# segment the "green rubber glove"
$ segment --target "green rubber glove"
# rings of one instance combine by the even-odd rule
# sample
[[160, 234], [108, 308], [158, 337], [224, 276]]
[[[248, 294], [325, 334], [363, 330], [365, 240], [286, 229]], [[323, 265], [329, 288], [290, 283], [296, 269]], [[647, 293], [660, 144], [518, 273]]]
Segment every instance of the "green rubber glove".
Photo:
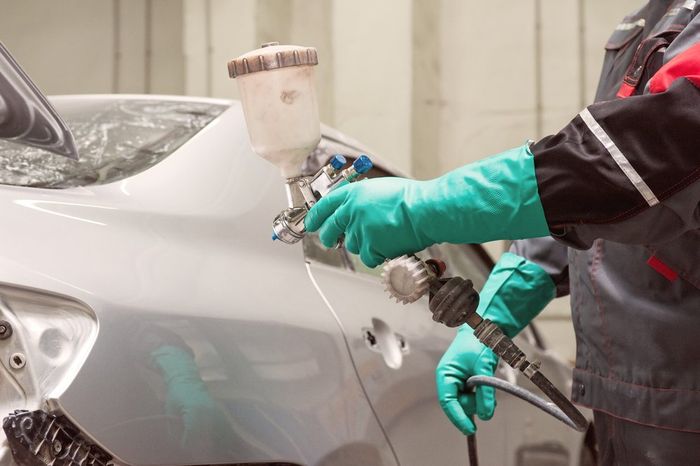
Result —
[[201, 451], [218, 448], [226, 444], [230, 430], [230, 426], [220, 408], [209, 393], [204, 383], [191, 353], [181, 347], [170, 345], [160, 347], [151, 353], [153, 365], [161, 371], [166, 387], [166, 414], [179, 417], [182, 421], [183, 429], [181, 440], [181, 446], [186, 449]]
[[[495, 388], [482, 386], [476, 388], [475, 393], [465, 393], [466, 380], [473, 375], [493, 376], [498, 360], [496, 355], [473, 335], [473, 329], [466, 325], [460, 327], [454, 340], [442, 358], [436, 370], [436, 377], [438, 397], [442, 409], [453, 424], [467, 436], [477, 431], [473, 419], [474, 414], [484, 421], [492, 418], [496, 405]], [[481, 293], [477, 313], [495, 323], [510, 337], [514, 337], [555, 297], [556, 291], [555, 285], [547, 273], [538, 265], [515, 254], [505, 253], [494, 267]]]
[[433, 180], [421, 181], [398, 178], [381, 178], [352, 183], [334, 190], [313, 206], [306, 216], [305, 225], [308, 232], [319, 231], [319, 239], [327, 247], [333, 247], [341, 235], [345, 234], [345, 245], [348, 251], [360, 255], [362, 261], [369, 267], [376, 267], [386, 259], [417, 252], [435, 243], [480, 243], [501, 239], [517, 239], [548, 236], [549, 231], [539, 197], [534, 167], [534, 157], [527, 146], [522, 146], [455, 170]]
[[476, 388], [475, 392], [465, 393], [465, 383], [468, 378], [475, 375], [493, 376], [498, 362], [497, 356], [474, 336], [471, 328], [465, 325], [459, 328], [455, 338], [443, 356], [437, 368], [436, 372], [438, 399], [443, 410], [451, 422], [466, 435], [474, 434], [476, 430], [472, 415], [477, 414], [480, 419], [489, 420], [493, 416], [496, 404], [495, 389], [491, 387], [481, 386]]

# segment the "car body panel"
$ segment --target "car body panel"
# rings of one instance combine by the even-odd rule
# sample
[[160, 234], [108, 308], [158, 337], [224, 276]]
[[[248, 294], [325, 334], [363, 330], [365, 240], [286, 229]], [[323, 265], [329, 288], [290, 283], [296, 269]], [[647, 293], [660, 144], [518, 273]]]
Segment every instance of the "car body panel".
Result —
[[[431, 321], [427, 297], [408, 305], [398, 304], [389, 299], [378, 276], [361, 271], [354, 272], [312, 261], [310, 266], [312, 273], [343, 325], [360, 378], [401, 464], [410, 465], [438, 464], [447, 466], [463, 464], [467, 453], [465, 438], [449, 422], [437, 402], [434, 379], [434, 370], [456, 331]], [[498, 410], [489, 422], [478, 422], [480, 450], [484, 464], [515, 466], [539, 465], [544, 457], [552, 464], [577, 465], [581, 434], [563, 427], [560, 422], [531, 406], [505, 393], [497, 393]], [[516, 341], [527, 354], [539, 356], [543, 370], [563, 392], [570, 391], [565, 366], [554, 356], [540, 350], [523, 336]], [[471, 276], [480, 288], [489, 270], [461, 270], [454, 265], [460, 262], [460, 254], [453, 245], [438, 245], [420, 254], [427, 257], [454, 258], [453, 266], [448, 265], [447, 275]], [[369, 329], [377, 338], [382, 326], [405, 343], [406, 350], [397, 354], [370, 348], [365, 333]], [[506, 365], [500, 364], [498, 375], [524, 386], [536, 393], [540, 391], [524, 377]], [[389, 340], [378, 344], [398, 345], [399, 341]], [[360, 268], [357, 261], [353, 261], [356, 269]]]
[[[0, 280], [71, 296], [89, 305], [99, 320], [99, 333], [89, 355], [67, 390], [54, 395], [53, 405], [109, 451], [128, 464], [202, 464], [238, 461], [287, 461], [302, 464], [321, 464], [340, 450], [357, 451], [380, 464], [395, 464], [394, 458], [359, 384], [338, 325], [309, 279], [301, 250], [270, 242], [268, 220], [287, 202], [276, 169], [253, 155], [249, 147], [239, 106], [235, 105], [163, 162], [128, 179], [104, 185], [56, 190], [0, 186], [0, 204], [7, 227], [0, 232], [0, 237], [7, 246], [0, 259]], [[174, 420], [163, 413], [163, 384], [147, 373], [148, 355], [138, 351], [137, 327], [144, 323], [178, 334], [194, 352], [203, 378], [231, 424], [234, 436], [230, 444], [194, 451], [183, 450]]]
[[[81, 367], [76, 367], [50, 395], [49, 407], [67, 416], [86, 434], [124, 463], [174, 465], [281, 461], [298, 464], [325, 465], [464, 464], [467, 444], [442, 414], [435, 396], [433, 369], [455, 332], [432, 322], [425, 300], [406, 308], [389, 301], [376, 277], [346, 257], [336, 267], [311, 259], [306, 245], [290, 246], [270, 240], [270, 220], [288, 203], [278, 170], [251, 152], [239, 103], [231, 101], [160, 96], [66, 96], [52, 100], [60, 112], [78, 111], [115, 99], [160, 99], [218, 103], [232, 106], [160, 163], [123, 180], [104, 184], [53, 190], [0, 185], [0, 210], [5, 216], [0, 238], [5, 247], [0, 257], [0, 282], [67, 296], [92, 310], [99, 329]], [[231, 430], [226, 443], [195, 449], [183, 448], [181, 421], [164, 411], [166, 383], [152, 368], [143, 341], [150, 332], [166, 332], [183, 341], [192, 352], [200, 374]], [[499, 395], [499, 408], [492, 422], [479, 424], [482, 464], [528, 465], [528, 446], [559, 444], [567, 451], [568, 464], [574, 466], [583, 438], [517, 401]], [[409, 347], [398, 368], [366, 345], [364, 328], [383, 325], [404, 338]], [[554, 383], [565, 389], [570, 377], [564, 365], [543, 353], [544, 373], [555, 373]], [[343, 146], [357, 152], [356, 142], [326, 127], [328, 147]], [[482, 284], [488, 269], [471, 268], [465, 258], [466, 268], [453, 271]], [[444, 245], [430, 252], [456, 265], [460, 262], [452, 246]], [[523, 340], [529, 355], [543, 352]], [[6, 450], [0, 464], [10, 464]], [[517, 377], [502, 368], [503, 377]], [[38, 409], [32, 404], [12, 408]], [[389, 167], [376, 157], [379, 167]]]

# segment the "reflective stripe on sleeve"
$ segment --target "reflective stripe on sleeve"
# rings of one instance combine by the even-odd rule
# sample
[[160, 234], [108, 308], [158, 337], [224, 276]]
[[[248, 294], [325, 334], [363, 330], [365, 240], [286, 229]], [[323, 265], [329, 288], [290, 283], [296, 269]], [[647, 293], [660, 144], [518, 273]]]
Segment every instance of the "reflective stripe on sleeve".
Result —
[[633, 22], [629, 22], [625, 23], [625, 22], [618, 24], [615, 29], [619, 31], [625, 31], [630, 30], [637, 27], [644, 27], [645, 25], [645, 19], [640, 19], [638, 20]]
[[646, 201], [650, 207], [659, 203], [659, 201], [653, 192], [632, 166], [629, 161], [610, 138], [603, 128], [601, 127], [586, 107], [579, 115], [591, 131], [602, 144], [622, 171]]

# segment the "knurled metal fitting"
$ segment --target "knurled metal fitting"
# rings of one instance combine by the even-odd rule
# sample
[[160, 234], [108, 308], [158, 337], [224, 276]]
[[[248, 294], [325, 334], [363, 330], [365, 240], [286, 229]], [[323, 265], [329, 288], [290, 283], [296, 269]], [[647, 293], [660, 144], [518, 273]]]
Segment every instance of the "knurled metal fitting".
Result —
[[501, 329], [494, 323], [485, 318], [475, 329], [474, 334], [480, 342], [493, 350], [495, 354], [499, 356], [502, 360], [512, 367], [519, 370], [524, 369], [523, 363], [527, 363], [526, 356], [509, 337], [505, 335]]
[[429, 281], [431, 277], [431, 272], [421, 260], [413, 256], [403, 255], [385, 263], [381, 272], [382, 282], [385, 286], [385, 290], [399, 303], [407, 304], [415, 302], [423, 296], [429, 291], [430, 287]]

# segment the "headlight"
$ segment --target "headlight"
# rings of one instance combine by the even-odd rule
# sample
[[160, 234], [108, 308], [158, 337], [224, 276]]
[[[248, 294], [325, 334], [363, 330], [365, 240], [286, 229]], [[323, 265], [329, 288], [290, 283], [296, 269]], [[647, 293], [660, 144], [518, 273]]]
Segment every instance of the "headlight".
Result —
[[[32, 410], [46, 409], [44, 402], [58, 397], [70, 383], [84, 362], [95, 340], [97, 332], [97, 321], [93, 312], [85, 305], [65, 297], [40, 291], [0, 284], [0, 417], [4, 417], [17, 410]], [[5, 443], [0, 449], [0, 459], [7, 454]]]

